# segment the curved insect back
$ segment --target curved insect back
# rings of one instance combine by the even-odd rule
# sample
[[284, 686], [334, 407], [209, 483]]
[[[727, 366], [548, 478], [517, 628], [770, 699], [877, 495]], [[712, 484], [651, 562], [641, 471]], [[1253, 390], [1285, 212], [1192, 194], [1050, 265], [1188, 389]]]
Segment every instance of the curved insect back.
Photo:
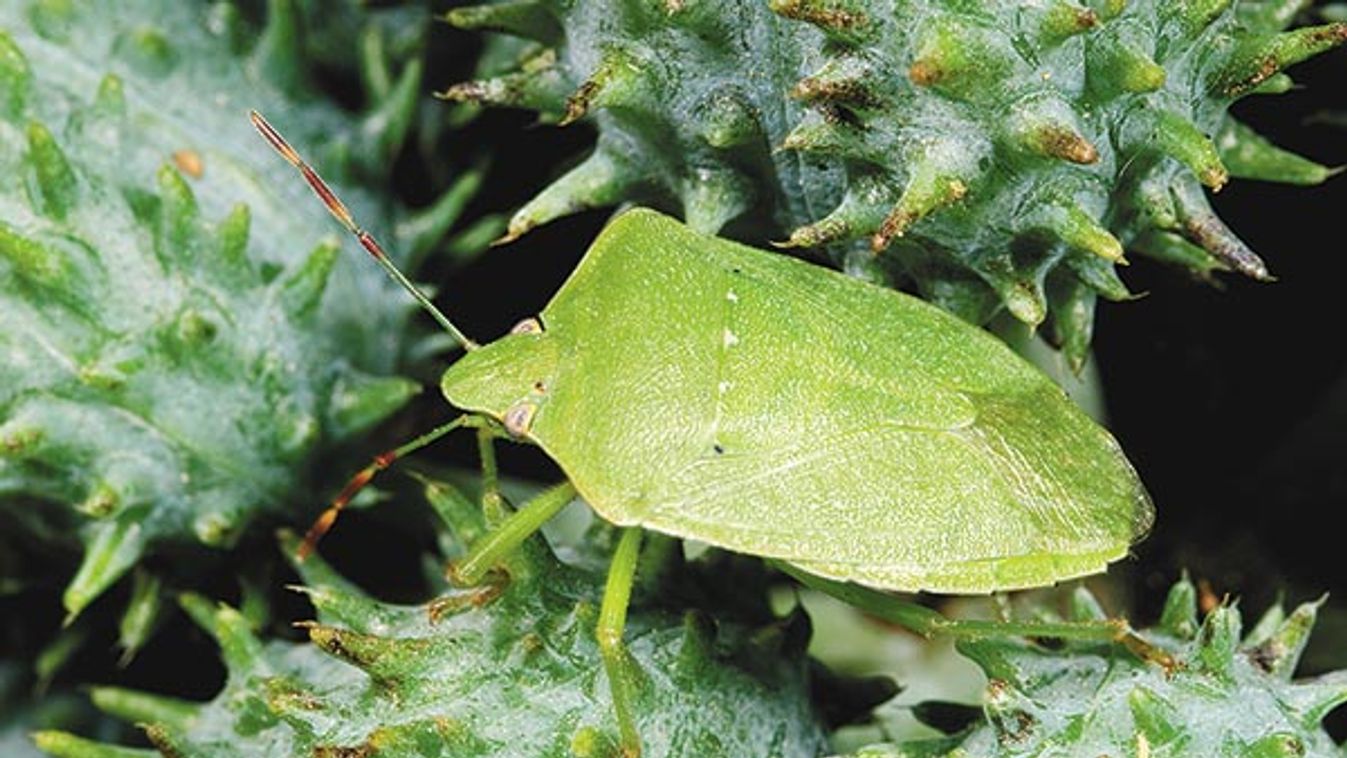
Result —
[[[1170, 655], [1177, 665], [1167, 670], [1124, 655], [1099, 642], [1072, 640], [1055, 649], [1021, 639], [960, 640], [958, 649], [985, 671], [989, 681], [981, 707], [983, 718], [963, 730], [940, 739], [873, 747], [856, 753], [855, 758], [894, 756], [1034, 756], [1053, 749], [1069, 755], [1296, 756], [1334, 758], [1342, 751], [1320, 724], [1334, 709], [1347, 700], [1347, 672], [1334, 672], [1295, 682], [1292, 677], [1315, 620], [1318, 602], [1303, 603], [1288, 615], [1280, 606], [1271, 607], [1243, 638], [1241, 612], [1224, 602], [1199, 619], [1194, 586], [1185, 577], [1171, 589], [1159, 624], [1138, 633]], [[1074, 598], [1072, 619], [1086, 622], [1104, 617], [1098, 602], [1082, 587]]]
[[[616, 758], [619, 754], [601, 669], [593, 665], [600, 646], [593, 633], [604, 583], [602, 575], [562, 565], [538, 537], [517, 557], [517, 577], [490, 603], [441, 614], [434, 605], [396, 606], [370, 598], [317, 557], [296, 564], [318, 618], [305, 626], [310, 645], [259, 639], [234, 609], [190, 595], [182, 601], [196, 621], [219, 641], [229, 674], [223, 690], [209, 703], [193, 703], [113, 688], [96, 688], [94, 704], [120, 718], [141, 723], [152, 742], [165, 753], [196, 756], [321, 754], [494, 756], [573, 755], [582, 758]], [[626, 627], [630, 660], [640, 672], [637, 722], [644, 736], [644, 756], [753, 755], [811, 758], [825, 751], [824, 725], [810, 698], [812, 665], [803, 653], [809, 630], [799, 619], [773, 621], [763, 596], [727, 605], [708, 602], [704, 611], [684, 614], [666, 607], [660, 597], [699, 592], [700, 579], [688, 573], [667, 576], [668, 585], [638, 596]], [[454, 529], [483, 520], [478, 505], [444, 482], [427, 480], [427, 494]], [[38, 735], [39, 745], [54, 756], [123, 756], [104, 746], [99, 753], [74, 736], [49, 732]], [[282, 538], [282, 551], [292, 556], [299, 541], [292, 535]]]
[[1086, 360], [1097, 302], [1130, 298], [1115, 269], [1132, 254], [1154, 257], [1203, 274], [1219, 268], [1266, 280], [1268, 268], [1210, 211], [1201, 187], [1216, 191], [1232, 176], [1312, 184], [1328, 179], [1329, 169], [1285, 152], [1233, 121], [1227, 109], [1239, 97], [1284, 93], [1291, 82], [1280, 70], [1347, 41], [1342, 23], [1286, 31], [1299, 5], [1285, 2], [1212, 2], [1179, 7], [1168, 1], [1003, 3], [783, 0], [757, 3], [541, 1], [495, 2], [451, 10], [446, 20], [461, 28], [497, 32], [532, 43], [513, 69], [447, 89], [448, 99], [535, 110], [546, 123], [593, 122], [599, 131], [594, 153], [516, 212], [508, 239], [569, 213], [640, 199], [680, 213], [695, 229], [766, 241], [761, 223], [773, 224], [781, 247], [819, 249], [847, 272], [900, 286], [915, 284], [925, 297], [978, 324], [1003, 311], [1033, 327], [1048, 322], [1050, 335], [1076, 365]]
[[[422, 349], [406, 327], [411, 308], [384, 282], [353, 271], [311, 216], [293, 213], [294, 199], [276, 163], [239, 138], [239, 115], [250, 104], [270, 104], [303, 124], [299, 142], [323, 144], [335, 153], [367, 136], [388, 139], [392, 151], [406, 138], [395, 125], [415, 103], [419, 72], [370, 101], [377, 118], [362, 124], [318, 102], [291, 100], [277, 71], [306, 65], [293, 43], [302, 35], [286, 0], [272, 3], [265, 32], [258, 36], [227, 3], [205, 8], [162, 0], [136, 0], [118, 5], [47, 2], [7, 3], [0, 13], [0, 161], [9, 180], [0, 187], [0, 310], [8, 327], [0, 341], [6, 357], [0, 375], [0, 508], [30, 509], [34, 501], [65, 508], [70, 527], [58, 538], [84, 548], [85, 559], [64, 599], [74, 616], [150, 551], [169, 541], [228, 546], [258, 513], [280, 509], [296, 491], [307, 491], [308, 462], [318, 450], [331, 451], [390, 416], [420, 390], [417, 384], [394, 374], [406, 355]], [[442, 237], [480, 176], [475, 175], [425, 216], [403, 219], [417, 230], [408, 257], [416, 258]], [[124, 639], [133, 649], [153, 626], [155, 602], [139, 591], [124, 624]], [[376, 205], [356, 192], [356, 207]]]
[[525, 432], [561, 466], [580, 493], [605, 519], [794, 563], [809, 572], [884, 589], [977, 592], [1040, 585], [1101, 570], [1149, 530], [1154, 508], [1113, 438], [1067, 400], [1054, 384], [991, 336], [925, 303], [821, 268], [705, 236], [653, 211], [632, 210], [612, 221], [541, 315], [542, 334], [512, 335], [483, 348], [446, 371], [441, 387], [453, 405], [501, 419], [527, 411]]

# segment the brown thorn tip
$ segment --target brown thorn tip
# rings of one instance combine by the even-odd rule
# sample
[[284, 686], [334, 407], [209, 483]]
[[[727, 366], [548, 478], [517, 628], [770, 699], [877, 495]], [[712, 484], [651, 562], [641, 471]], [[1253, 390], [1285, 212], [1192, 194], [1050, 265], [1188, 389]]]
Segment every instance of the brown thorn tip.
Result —
[[514, 242], [523, 236], [529, 229], [512, 229], [507, 230], [505, 234], [489, 243], [490, 247], [499, 247]]
[[909, 67], [909, 77], [912, 82], [920, 86], [929, 86], [938, 83], [942, 77], [942, 72], [936, 62], [919, 58]]
[[484, 99], [485, 93], [482, 83], [478, 82], [462, 82], [451, 86], [442, 91], [434, 93], [435, 98], [453, 102], [480, 102]]

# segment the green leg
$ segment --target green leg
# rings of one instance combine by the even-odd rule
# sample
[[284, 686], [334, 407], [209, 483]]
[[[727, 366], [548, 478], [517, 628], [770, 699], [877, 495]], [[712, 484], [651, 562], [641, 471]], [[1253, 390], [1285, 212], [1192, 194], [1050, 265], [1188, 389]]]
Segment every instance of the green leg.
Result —
[[1143, 660], [1157, 664], [1172, 671], [1177, 665], [1172, 656], [1135, 633], [1125, 619], [1112, 619], [1096, 621], [999, 621], [950, 619], [937, 611], [918, 604], [901, 600], [888, 594], [849, 583], [838, 582], [813, 575], [785, 562], [773, 561], [775, 566], [807, 586], [838, 598], [880, 619], [903, 627], [927, 638], [946, 636], [960, 638], [1029, 637], [1074, 640], [1089, 640], [1120, 644]]
[[432, 624], [446, 616], [473, 607], [479, 607], [493, 601], [504, 589], [509, 576], [497, 570], [500, 563], [575, 498], [576, 491], [568, 481], [545, 491], [511, 514], [473, 544], [467, 555], [459, 561], [451, 562], [446, 570], [446, 577], [456, 588], [429, 603], [428, 612]]
[[464, 588], [478, 585], [505, 557], [516, 549], [575, 498], [577, 490], [568, 482], [564, 482], [541, 493], [510, 515], [494, 529], [474, 544], [467, 555], [461, 560], [451, 565], [448, 572], [451, 581]]
[[641, 754], [640, 738], [636, 728], [634, 709], [639, 672], [628, 655], [623, 643], [624, 629], [642, 541], [642, 531], [638, 528], [624, 528], [611, 562], [596, 631], [596, 635], [609, 682], [621, 740], [622, 755], [626, 758], [635, 758]]
[[484, 425], [477, 429], [478, 448], [482, 471], [482, 487], [481, 504], [486, 523], [492, 527], [504, 521], [509, 514], [499, 486], [499, 478], [494, 443], [497, 431]]

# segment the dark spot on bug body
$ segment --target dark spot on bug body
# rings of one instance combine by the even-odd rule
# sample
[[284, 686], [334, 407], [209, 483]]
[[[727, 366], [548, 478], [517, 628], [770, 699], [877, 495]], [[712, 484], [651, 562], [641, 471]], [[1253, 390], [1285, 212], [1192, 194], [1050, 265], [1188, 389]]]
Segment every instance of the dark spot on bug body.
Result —
[[719, 455], [724, 454], [725, 450], [724, 446], [719, 443], [714, 443], [713, 448], [714, 452]]

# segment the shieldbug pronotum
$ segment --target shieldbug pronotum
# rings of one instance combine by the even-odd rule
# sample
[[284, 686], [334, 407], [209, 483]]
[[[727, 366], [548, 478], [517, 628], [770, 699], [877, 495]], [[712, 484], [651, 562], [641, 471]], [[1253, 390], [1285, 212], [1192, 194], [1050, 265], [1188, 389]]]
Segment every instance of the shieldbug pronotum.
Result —
[[480, 586], [495, 566], [577, 495], [621, 530], [597, 626], [625, 752], [640, 753], [628, 659], [621, 652], [623, 626], [642, 536], [645, 529], [775, 560], [792, 574], [855, 601], [889, 606], [887, 616], [924, 632], [1113, 636], [1136, 645], [1123, 623], [982, 625], [950, 620], [868, 590], [975, 593], [1042, 585], [1103, 570], [1150, 527], [1153, 506], [1113, 438], [1073, 405], [1058, 387], [993, 337], [922, 301], [805, 262], [699, 234], [654, 211], [633, 209], [613, 219], [542, 313], [486, 346], [473, 343], [403, 277], [322, 180], [260, 115], [252, 114], [257, 129], [305, 178], [341, 223], [453, 335], [467, 352], [442, 375], [442, 394], [467, 414], [381, 457], [355, 477], [308, 533], [303, 550], [311, 550], [355, 491], [394, 460], [458, 428], [477, 425], [539, 446], [569, 478], [510, 515], [451, 568], [459, 586]]

